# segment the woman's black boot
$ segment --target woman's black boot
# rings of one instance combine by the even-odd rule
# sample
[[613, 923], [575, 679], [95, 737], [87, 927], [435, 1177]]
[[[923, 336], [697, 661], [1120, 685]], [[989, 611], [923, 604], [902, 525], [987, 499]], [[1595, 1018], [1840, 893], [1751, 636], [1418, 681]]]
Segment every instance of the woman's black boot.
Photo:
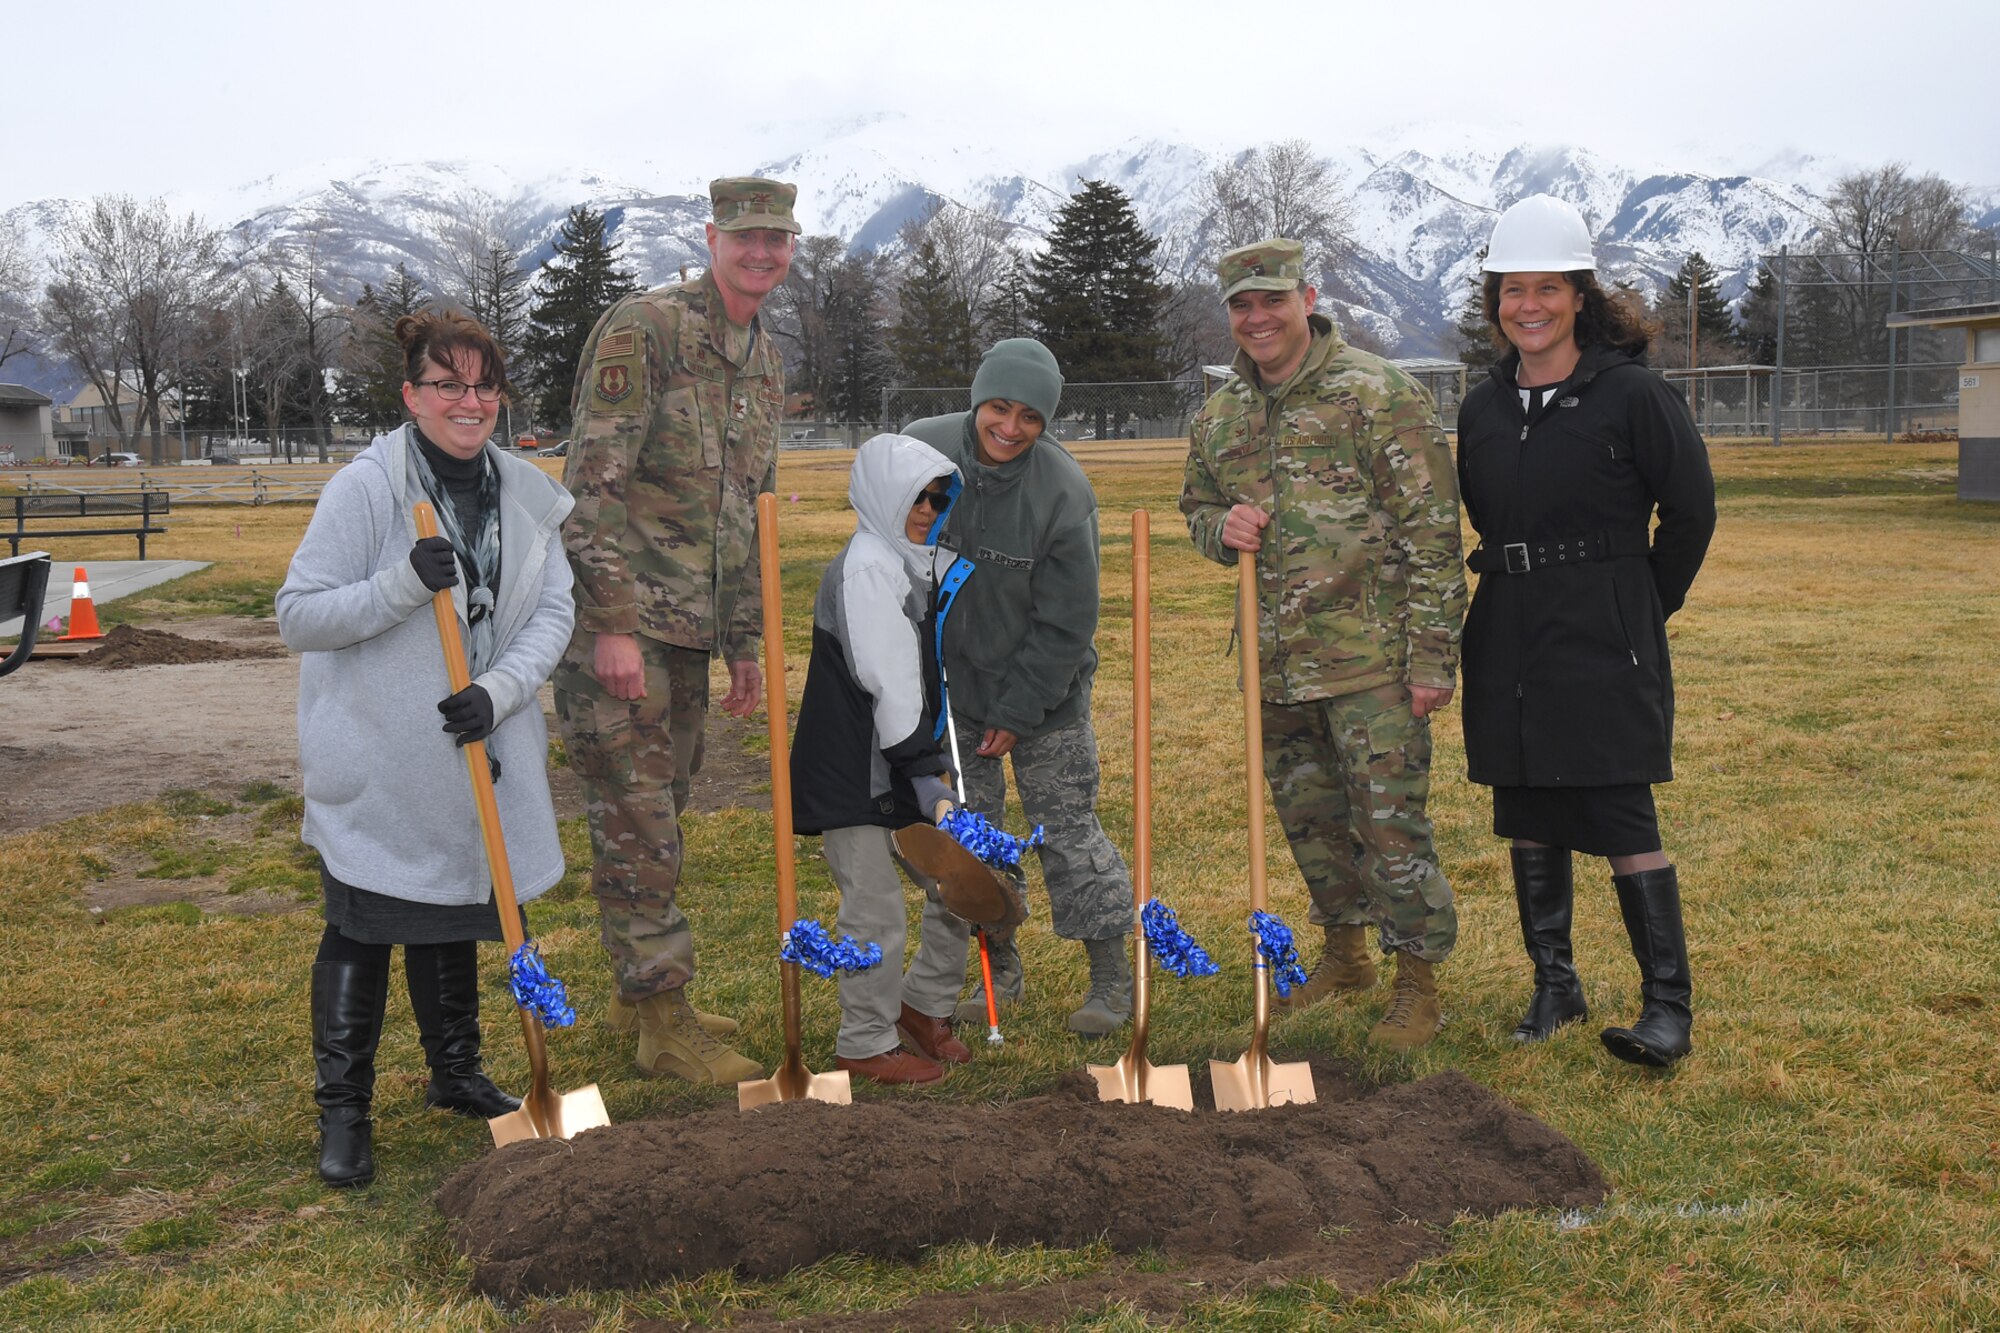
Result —
[[375, 1059], [385, 1006], [388, 975], [386, 963], [332, 961], [313, 964], [311, 991], [311, 1017], [316, 1076], [315, 1099], [320, 1109], [319, 1175], [325, 1183], [338, 1188], [369, 1185], [375, 1174], [370, 1113], [375, 1075]]
[[1512, 847], [1513, 876], [1523, 940], [1534, 969], [1535, 990], [1527, 1011], [1511, 1035], [1522, 1044], [1545, 1041], [1564, 1025], [1587, 1017], [1588, 1012], [1580, 982], [1572, 963], [1571, 933], [1573, 905], [1572, 858], [1567, 847]]
[[1673, 866], [1612, 877], [1621, 912], [1641, 974], [1642, 1012], [1632, 1028], [1607, 1028], [1600, 1037], [1612, 1054], [1628, 1062], [1664, 1068], [1691, 1052], [1691, 983], [1676, 871]]
[[476, 944], [469, 940], [444, 944], [404, 946], [405, 966], [411, 1002], [431, 1076], [425, 1096], [426, 1105], [481, 1119], [490, 1119], [519, 1109], [521, 1102], [498, 1088], [482, 1070]]

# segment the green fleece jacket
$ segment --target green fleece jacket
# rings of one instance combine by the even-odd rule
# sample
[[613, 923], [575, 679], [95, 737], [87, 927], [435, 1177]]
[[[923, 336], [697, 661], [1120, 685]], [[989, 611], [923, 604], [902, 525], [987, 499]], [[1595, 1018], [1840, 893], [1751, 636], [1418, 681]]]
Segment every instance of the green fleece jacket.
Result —
[[1046, 434], [1011, 462], [994, 467], [979, 461], [971, 436], [971, 411], [918, 420], [902, 431], [944, 452], [961, 469], [966, 485], [945, 520], [938, 545], [973, 561], [977, 569], [961, 590], [945, 622], [944, 649], [951, 707], [958, 720], [1033, 738], [1086, 716], [1097, 658], [1093, 642], [1099, 607], [1099, 550], [1096, 498], [1079, 464]]

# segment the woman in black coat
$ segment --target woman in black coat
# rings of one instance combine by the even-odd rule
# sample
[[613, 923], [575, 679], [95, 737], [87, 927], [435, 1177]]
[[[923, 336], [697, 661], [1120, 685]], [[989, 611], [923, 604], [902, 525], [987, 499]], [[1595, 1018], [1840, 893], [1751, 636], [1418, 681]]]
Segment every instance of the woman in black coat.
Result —
[[1513, 1036], [1534, 1043], [1588, 1013], [1571, 959], [1572, 851], [1605, 856], [1642, 980], [1643, 1010], [1633, 1027], [1605, 1029], [1602, 1042], [1620, 1059], [1664, 1068], [1690, 1051], [1691, 990], [1676, 871], [1663, 852], [1650, 784], [1671, 780], [1673, 693], [1665, 620], [1685, 602], [1715, 525], [1714, 487], [1704, 446], [1680, 397], [1644, 365], [1649, 332], [1634, 312], [1598, 287], [1588, 231], [1574, 207], [1536, 195], [1511, 207], [1496, 226], [1485, 263], [1484, 308], [1487, 321], [1511, 349], [1464, 401], [1458, 419], [1458, 464], [1463, 502], [1482, 543], [1467, 562], [1481, 576], [1463, 632], [1465, 739], [1470, 779], [1494, 788], [1494, 833], [1509, 839], [1522, 933], [1535, 973], [1534, 997]]

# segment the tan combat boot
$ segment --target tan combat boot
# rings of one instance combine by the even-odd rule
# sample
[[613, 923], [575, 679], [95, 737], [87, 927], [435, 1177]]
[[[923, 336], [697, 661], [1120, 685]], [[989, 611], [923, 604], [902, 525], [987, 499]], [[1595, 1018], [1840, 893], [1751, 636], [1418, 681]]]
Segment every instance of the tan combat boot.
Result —
[[636, 1006], [638, 1023], [637, 1070], [646, 1077], [674, 1076], [700, 1084], [730, 1084], [766, 1077], [764, 1068], [724, 1045], [700, 1024], [682, 989], [672, 989], [641, 1000]]
[[1390, 1002], [1382, 1018], [1370, 1031], [1370, 1043], [1403, 1053], [1429, 1043], [1442, 1028], [1443, 1021], [1438, 999], [1433, 965], [1408, 952], [1396, 954], [1396, 973]]
[[1376, 986], [1378, 975], [1369, 945], [1369, 927], [1362, 925], [1329, 925], [1324, 927], [1325, 943], [1320, 959], [1304, 985], [1294, 988], [1288, 996], [1277, 998], [1278, 1007], [1287, 1011], [1300, 1011], [1340, 993], [1366, 990]]
[[[614, 990], [605, 1019], [605, 1027], [614, 1034], [628, 1034], [636, 1031], [638, 1023], [636, 1007]], [[725, 1038], [735, 1035], [739, 1028], [738, 1022], [732, 1018], [695, 1009], [696, 1020], [714, 1037]]]

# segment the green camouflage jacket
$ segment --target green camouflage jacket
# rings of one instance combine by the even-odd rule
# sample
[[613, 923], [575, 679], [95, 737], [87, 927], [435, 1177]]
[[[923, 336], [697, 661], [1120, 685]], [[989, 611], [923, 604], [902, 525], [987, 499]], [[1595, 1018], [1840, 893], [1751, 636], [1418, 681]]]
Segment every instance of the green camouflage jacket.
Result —
[[1301, 368], [1272, 394], [1260, 389], [1251, 359], [1238, 352], [1232, 378], [1209, 398], [1193, 423], [1180, 506], [1197, 549], [1212, 560], [1234, 566], [1237, 554], [1220, 540], [1228, 508], [1242, 502], [1273, 513], [1258, 560], [1260, 596], [1259, 644], [1265, 701], [1286, 704], [1350, 694], [1396, 681], [1446, 688], [1455, 685], [1458, 640], [1466, 601], [1455, 469], [1434, 405], [1426, 390], [1387, 361], [1345, 345], [1327, 318], [1312, 314], [1313, 343]]
[[564, 481], [577, 503], [564, 528], [565, 545], [576, 575], [578, 633], [636, 634], [737, 660], [754, 659], [761, 630], [760, 576], [755, 531], [756, 495], [774, 488], [777, 435], [784, 399], [782, 359], [767, 332], [730, 325], [712, 279], [706, 274], [692, 284], [672, 285], [620, 300], [597, 322], [582, 356], [572, 399], [573, 428]]

